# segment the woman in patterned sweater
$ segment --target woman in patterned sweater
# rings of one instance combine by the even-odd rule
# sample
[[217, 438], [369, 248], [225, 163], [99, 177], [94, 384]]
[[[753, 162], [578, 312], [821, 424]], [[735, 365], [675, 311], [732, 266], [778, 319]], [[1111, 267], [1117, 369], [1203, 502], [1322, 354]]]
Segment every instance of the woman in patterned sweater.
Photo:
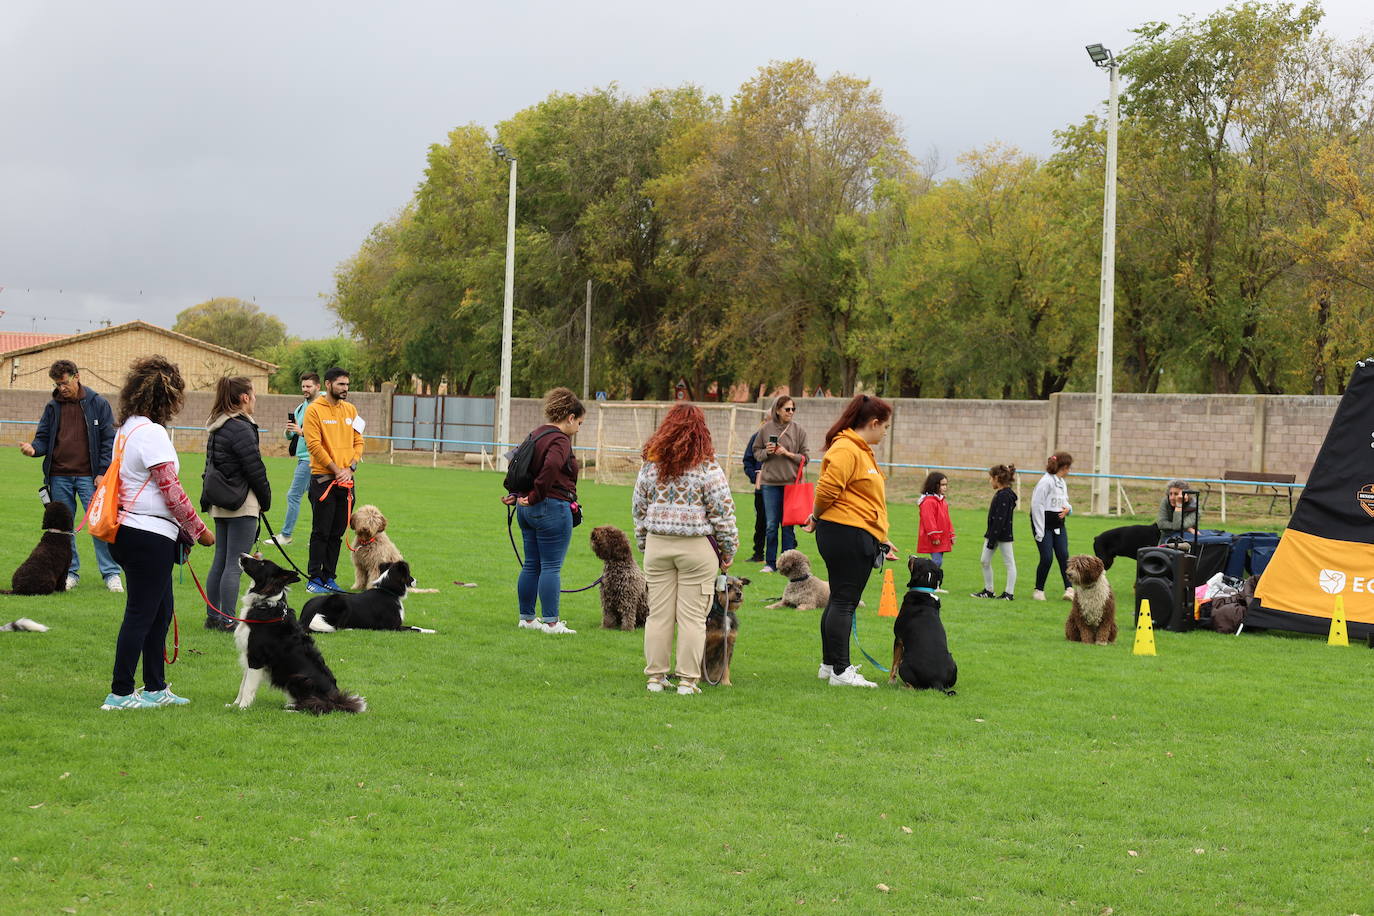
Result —
[[717, 570], [731, 566], [738, 544], [734, 505], [725, 474], [714, 458], [713, 444], [702, 410], [683, 403], [672, 408], [642, 450], [644, 460], [635, 485], [632, 508], [636, 541], [643, 554], [649, 594], [649, 614], [645, 631], [645, 658], [649, 692], [659, 692], [674, 686], [668, 679], [675, 623], [677, 631], [676, 673], [679, 678], [677, 694], [698, 694], [705, 640], [705, 626]]

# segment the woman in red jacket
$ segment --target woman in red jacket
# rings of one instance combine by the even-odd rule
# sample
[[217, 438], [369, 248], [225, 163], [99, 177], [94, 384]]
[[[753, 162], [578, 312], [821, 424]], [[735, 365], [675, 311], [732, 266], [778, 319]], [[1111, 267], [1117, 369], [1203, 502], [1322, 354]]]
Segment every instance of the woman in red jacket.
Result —
[[929, 555], [931, 560], [938, 566], [942, 565], [944, 554], [952, 549], [955, 536], [946, 499], [949, 479], [941, 472], [931, 472], [924, 482], [919, 505], [920, 518], [918, 535], [917, 552]]

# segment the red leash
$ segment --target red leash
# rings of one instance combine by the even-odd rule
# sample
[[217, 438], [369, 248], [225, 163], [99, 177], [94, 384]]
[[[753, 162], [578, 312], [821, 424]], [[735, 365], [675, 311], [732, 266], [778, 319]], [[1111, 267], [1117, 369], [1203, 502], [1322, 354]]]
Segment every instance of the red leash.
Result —
[[[322, 503], [336, 486], [347, 491], [347, 515], [351, 520], [354, 500], [354, 490], [355, 484], [353, 480], [343, 482], [333, 479], [317, 501]], [[346, 526], [344, 537], [344, 544], [350, 552], [356, 552], [356, 548], [349, 542]], [[360, 542], [360, 546], [372, 541]]]
[[234, 617], [222, 611], [211, 602], [188, 559], [186, 565], [200, 594], [209, 608], [224, 618], [238, 622], [251, 623], [273, 623], [282, 621], [285, 617], [285, 612], [281, 617], [270, 619], [247, 619]]
[[173, 610], [173, 618], [172, 622], [173, 636], [173, 653], [170, 659], [167, 658], [165, 643], [164, 644], [164, 663], [169, 665], [174, 664], [179, 656], [179, 629], [175, 610]]

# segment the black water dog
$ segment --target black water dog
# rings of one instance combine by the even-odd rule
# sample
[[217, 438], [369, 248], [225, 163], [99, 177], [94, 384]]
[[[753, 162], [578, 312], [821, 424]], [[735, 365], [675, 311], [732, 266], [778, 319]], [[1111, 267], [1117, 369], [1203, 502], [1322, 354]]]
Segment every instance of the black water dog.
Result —
[[948, 649], [946, 634], [940, 616], [940, 601], [933, 591], [942, 584], [943, 572], [932, 560], [912, 555], [908, 562], [911, 577], [898, 615], [894, 623], [894, 648], [889, 683], [894, 682], [899, 675], [907, 687], [919, 689], [938, 689], [951, 696], [957, 679], [957, 666]]
[[65, 590], [68, 570], [71, 562], [73, 546], [73, 512], [67, 505], [54, 501], [45, 505], [43, 521], [44, 533], [28, 557], [14, 572], [12, 578], [12, 590], [15, 595], [46, 595]]
[[379, 575], [368, 590], [355, 594], [341, 593], [317, 596], [306, 602], [302, 610], [301, 625], [314, 632], [330, 632], [345, 629], [399, 630], [431, 634], [436, 631], [405, 625], [403, 602], [409, 588], [415, 584], [406, 560], [383, 562], [378, 568]]
[[244, 709], [251, 705], [262, 682], [267, 680], [290, 697], [287, 707], [317, 715], [338, 711], [357, 713], [367, 709], [364, 698], [340, 690], [333, 674], [310, 636], [301, 625], [287, 601], [288, 586], [301, 580], [296, 572], [283, 569], [270, 561], [244, 554], [239, 559], [240, 568], [251, 578], [252, 586], [241, 602], [235, 637], [244, 674], [237, 698], [229, 705]]

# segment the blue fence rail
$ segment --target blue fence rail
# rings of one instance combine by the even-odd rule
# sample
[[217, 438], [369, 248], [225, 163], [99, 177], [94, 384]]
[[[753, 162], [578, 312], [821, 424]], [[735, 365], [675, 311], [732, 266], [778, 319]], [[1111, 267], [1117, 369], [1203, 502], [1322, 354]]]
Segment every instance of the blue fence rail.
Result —
[[[427, 443], [432, 449], [400, 449], [407, 452], [431, 451], [434, 467], [443, 446], [463, 446], [482, 456], [481, 465], [493, 467], [500, 455], [516, 447], [519, 443], [500, 443], [489, 440], [466, 440], [404, 436], [383, 436], [364, 434], [364, 440], [387, 443], [389, 455], [395, 455], [394, 442]], [[1221, 495], [1220, 520], [1224, 525], [1227, 519], [1227, 488], [1269, 488], [1275, 491], [1299, 491], [1306, 486], [1302, 481], [1292, 483], [1215, 478], [1187, 478], [1192, 485], [1205, 485], [1209, 491], [1215, 485]], [[1107, 479], [1115, 482], [1117, 497], [1117, 515], [1123, 514], [1123, 503], [1127, 514], [1135, 514], [1124, 486], [1129, 482], [1168, 483], [1173, 477], [1075, 472], [1073, 477], [1084, 480]], [[987, 466], [973, 466], [886, 462], [879, 461], [879, 465], [890, 470], [973, 472], [986, 475]], [[601, 446], [600, 451], [637, 456], [640, 449], [620, 446]], [[168, 429], [175, 432], [205, 434], [204, 426], [173, 426]], [[0, 420], [0, 425], [37, 426], [37, 420]], [[739, 456], [732, 454], [716, 455], [724, 467], [732, 467]], [[596, 453], [598, 446], [574, 446], [575, 451]], [[1023, 474], [1018, 473], [1016, 486], [1019, 499]]]

